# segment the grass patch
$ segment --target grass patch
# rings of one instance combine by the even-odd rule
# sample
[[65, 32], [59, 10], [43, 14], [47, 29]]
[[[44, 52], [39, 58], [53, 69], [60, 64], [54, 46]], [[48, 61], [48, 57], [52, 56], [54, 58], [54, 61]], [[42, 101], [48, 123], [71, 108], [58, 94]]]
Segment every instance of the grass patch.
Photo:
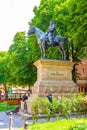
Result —
[[[71, 119], [71, 120], [57, 120], [53, 122], [37, 123], [36, 124], [31, 124], [31, 125], [29, 125], [29, 130], [70, 130], [70, 126], [74, 125], [74, 124], [80, 124], [80, 123], [84, 123], [87, 124], [87, 119]], [[20, 130], [24, 130], [22, 127]], [[77, 130], [77, 129], [72, 129], [72, 130]], [[86, 130], [86, 129], [81, 129], [81, 130]], [[78, 129], [79, 130], [79, 129]]]
[[0, 112], [3, 112], [7, 110], [14, 110], [16, 106], [16, 105], [11, 104], [13, 105], [7, 105], [7, 101], [3, 101], [5, 102], [0, 102]]
[[6, 101], [2, 102], [0, 102], [0, 112], [6, 111], [7, 107]]

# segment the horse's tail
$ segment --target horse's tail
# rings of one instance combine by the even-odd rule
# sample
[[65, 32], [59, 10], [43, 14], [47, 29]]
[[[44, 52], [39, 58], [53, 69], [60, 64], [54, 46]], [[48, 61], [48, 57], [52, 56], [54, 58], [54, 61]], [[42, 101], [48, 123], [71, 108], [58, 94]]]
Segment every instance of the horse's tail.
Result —
[[66, 37], [64, 37], [64, 43], [70, 43], [69, 39]]
[[70, 54], [69, 53], [71, 52], [69, 52], [71, 44], [69, 43], [71, 43], [69, 39], [66, 37], [64, 37], [64, 46], [66, 53], [66, 59], [69, 60], [69, 56]]

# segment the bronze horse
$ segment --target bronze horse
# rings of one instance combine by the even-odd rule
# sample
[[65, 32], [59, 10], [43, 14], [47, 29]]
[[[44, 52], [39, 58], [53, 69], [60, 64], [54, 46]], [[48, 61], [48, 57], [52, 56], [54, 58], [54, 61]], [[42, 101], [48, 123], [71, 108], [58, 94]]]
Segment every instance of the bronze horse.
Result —
[[[35, 34], [36, 34], [36, 35], [38, 39], [38, 43], [40, 47], [41, 51], [41, 58], [45, 58], [46, 48], [47, 46], [51, 46], [47, 43], [49, 42], [47, 38], [46, 33], [45, 33], [41, 30], [38, 28], [34, 26], [32, 27], [28, 30], [28, 35]], [[66, 50], [64, 48], [64, 44], [67, 43], [68, 43], [68, 39], [65, 37], [59, 36], [55, 36], [53, 42], [54, 40], [52, 48], [53, 46], [57, 46], [62, 55], [62, 60], [66, 60]]]

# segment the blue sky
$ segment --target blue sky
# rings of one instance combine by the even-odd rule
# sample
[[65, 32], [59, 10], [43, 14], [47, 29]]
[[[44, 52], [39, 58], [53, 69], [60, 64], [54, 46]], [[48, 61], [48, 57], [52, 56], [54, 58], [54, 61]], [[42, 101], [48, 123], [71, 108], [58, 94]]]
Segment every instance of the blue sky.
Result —
[[32, 20], [30, 19], [32, 19], [34, 15], [33, 12], [33, 7], [36, 6], [34, 5], [39, 6], [40, 2], [40, 0], [0, 0], [0, 51], [7, 51], [10, 46], [12, 43], [12, 41], [16, 32], [26, 31], [27, 33], [28, 27], [28, 22]]

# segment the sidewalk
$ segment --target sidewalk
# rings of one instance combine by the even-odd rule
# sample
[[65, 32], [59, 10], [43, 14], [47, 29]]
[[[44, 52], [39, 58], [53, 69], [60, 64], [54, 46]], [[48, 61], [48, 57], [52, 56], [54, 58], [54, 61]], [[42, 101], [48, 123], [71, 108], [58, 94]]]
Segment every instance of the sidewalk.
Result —
[[[15, 114], [12, 115], [12, 122], [13, 126], [12, 124], [13, 128], [12, 130], [20, 130], [20, 127], [24, 126], [24, 118], [23, 120], [24, 115], [23, 111], [20, 110], [20, 111], [17, 115]], [[8, 117], [11, 117], [4, 112], [0, 112], [0, 130], [9, 130], [9, 120], [10, 118]], [[28, 120], [27, 119], [28, 124], [32, 124], [32, 116], [29, 114], [27, 114]], [[38, 122], [44, 122], [47, 120], [45, 119], [39, 119]]]
[[[24, 126], [24, 121], [23, 117], [24, 119], [24, 115], [23, 111], [20, 110], [20, 111], [17, 115], [15, 114], [12, 115], [12, 122], [13, 126], [12, 124], [13, 128], [12, 130], [20, 130], [20, 127]], [[4, 112], [0, 112], [0, 130], [9, 130], [9, 118], [10, 120], [9, 116], [10, 115], [8, 115]], [[38, 118], [38, 122], [46, 122], [47, 121], [47, 117], [44, 115], [38, 115], [39, 119]], [[28, 124], [32, 124], [32, 118], [31, 114], [25, 114], [27, 115], [27, 119], [29, 120], [27, 120]], [[52, 121], [56, 120], [56, 116], [59, 116], [57, 115], [59, 114], [55, 115], [56, 114], [52, 115], [50, 121]], [[64, 119], [62, 117], [59, 118]]]
[[[0, 112], [0, 130], [9, 130], [9, 115], [8, 115], [4, 112]], [[20, 116], [16, 115], [13, 114], [12, 118], [13, 130], [20, 130], [18, 129], [22, 126], [24, 126], [24, 121]]]

